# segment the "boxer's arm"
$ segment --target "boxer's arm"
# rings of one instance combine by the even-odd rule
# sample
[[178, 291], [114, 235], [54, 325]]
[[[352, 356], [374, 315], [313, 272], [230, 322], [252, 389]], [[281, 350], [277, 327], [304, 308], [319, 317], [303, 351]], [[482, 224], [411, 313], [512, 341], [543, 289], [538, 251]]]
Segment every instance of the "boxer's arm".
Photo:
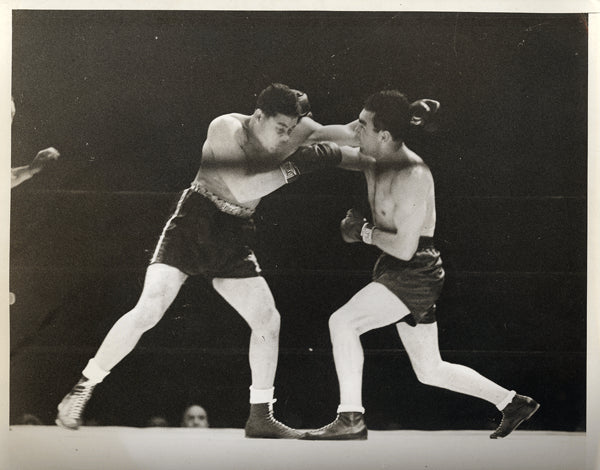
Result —
[[[312, 131], [306, 140], [307, 144], [318, 142], [327, 141], [334, 142], [341, 146], [358, 147], [359, 144], [356, 132], [357, 120], [344, 125], [338, 124], [324, 125], [311, 121], [315, 124], [312, 128]], [[309, 119], [303, 118], [304, 121]]]
[[276, 166], [271, 171], [253, 172], [245, 154], [236, 136], [236, 131], [241, 130], [241, 123], [236, 119], [226, 116], [221, 116], [213, 121], [209, 126], [206, 141], [203, 150], [203, 158], [207, 159], [206, 167], [213, 165], [221, 178], [238, 202], [243, 203], [257, 200], [283, 186], [286, 182], [281, 170]]
[[422, 227], [426, 217], [426, 207], [427, 195], [431, 188], [431, 178], [427, 171], [421, 167], [412, 167], [398, 173], [393, 180], [390, 197], [394, 200], [393, 221], [396, 228], [395, 232], [383, 230], [375, 226], [370, 235], [371, 243], [390, 255], [402, 260], [410, 260], [417, 250]]
[[365, 171], [374, 164], [375, 160], [374, 158], [361, 153], [357, 147], [343, 146], [345, 147], [341, 147], [342, 160], [338, 167], [342, 169], [354, 171]]
[[283, 174], [279, 168], [275, 170], [253, 174], [236, 175], [232, 174], [223, 177], [229, 189], [237, 200], [241, 203], [255, 201], [273, 192], [282, 186], [286, 184]]
[[59, 158], [60, 154], [55, 148], [50, 147], [38, 152], [36, 156], [29, 165], [13, 168], [11, 168], [11, 189], [28, 180], [41, 171], [47, 164], [56, 160]]
[[342, 162], [343, 156], [342, 151], [338, 145], [332, 142], [322, 142], [309, 145], [304, 145], [300, 147], [285, 160], [281, 163], [280, 168], [285, 179], [288, 183], [296, 180], [300, 175], [337, 166]]
[[33, 169], [28, 165], [20, 167], [11, 168], [11, 189], [26, 181], [33, 177], [37, 172], [41, 171], [41, 169]]
[[324, 126], [310, 118], [305, 118], [301, 119], [293, 132], [294, 143], [300, 146], [307, 146], [321, 142], [333, 142], [340, 146], [342, 153], [342, 159], [338, 166], [343, 169], [348, 170], [361, 171], [365, 169], [367, 161], [371, 159], [359, 153], [358, 146], [358, 141], [356, 137], [355, 128], [357, 121], [344, 125], [330, 125]]
[[301, 91], [295, 90], [297, 94], [300, 107], [301, 116], [295, 130], [296, 137], [300, 140], [296, 143], [299, 146], [322, 142], [333, 142], [341, 146], [358, 146], [358, 140], [355, 133], [355, 129], [358, 122], [357, 120], [342, 126], [338, 124], [324, 126], [313, 119], [310, 103], [307, 94]]

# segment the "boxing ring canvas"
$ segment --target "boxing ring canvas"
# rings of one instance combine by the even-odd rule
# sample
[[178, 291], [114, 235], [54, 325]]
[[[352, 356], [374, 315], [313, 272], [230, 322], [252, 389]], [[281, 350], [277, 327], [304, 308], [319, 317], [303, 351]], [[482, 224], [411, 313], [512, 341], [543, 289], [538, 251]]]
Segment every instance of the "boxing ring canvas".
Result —
[[[597, 412], [595, 390], [598, 364], [596, 302], [590, 279], [595, 274], [593, 238], [598, 232], [589, 212], [598, 206], [592, 183], [597, 172], [597, 138], [591, 133], [597, 78], [592, 35], [595, 17], [588, 8], [519, 12], [481, 11], [393, 11], [195, 9], [13, 8], [6, 14], [11, 36], [9, 88], [17, 109], [12, 125], [7, 122], [12, 167], [27, 165], [40, 149], [54, 145], [62, 154], [57, 163], [10, 191], [6, 231], [8, 288], [16, 298], [6, 311], [7, 363], [5, 457], [9, 469], [165, 469], [169, 468], [284, 469], [593, 469], [596, 462]], [[57, 405], [73, 384], [113, 323], [137, 302], [148, 261], [168, 215], [197, 172], [208, 125], [215, 116], [231, 112], [252, 114], [259, 91], [273, 81], [307, 92], [315, 120], [326, 125], [356, 120], [366, 96], [379, 89], [398, 88], [413, 99], [433, 98], [443, 105], [431, 126], [408, 141], [430, 167], [436, 182], [437, 241], [448, 277], [437, 306], [440, 347], [444, 359], [469, 366], [505, 386], [536, 398], [542, 408], [504, 441], [487, 438], [501, 417], [486, 401], [419, 384], [393, 326], [362, 335], [365, 358], [363, 394], [370, 433], [367, 442], [314, 442], [244, 439], [243, 430], [248, 411], [248, 327], [203, 278], [190, 278], [159, 324], [143, 336], [135, 350], [114, 369], [89, 402], [81, 430], [70, 432], [53, 425]], [[330, 315], [368, 282], [377, 252], [368, 246], [343, 244], [338, 225], [348, 208], [365, 202], [366, 187], [360, 174], [331, 169], [307, 177], [264, 198], [256, 213], [258, 242], [255, 251], [282, 318], [274, 414], [286, 424], [303, 430], [324, 425], [334, 417], [339, 398], [327, 321]], [[207, 408], [211, 429], [178, 429], [182, 408], [194, 400]], [[145, 425], [156, 414], [165, 418], [172, 427], [150, 428]], [[22, 425], [24, 415], [35, 415], [39, 425]]]
[[[22, 451], [12, 455], [13, 468], [23, 470], [63, 470], [115, 468], [121, 470], [150, 470], [211, 468], [231, 470], [244, 469], [252, 470], [357, 469], [381, 468], [388, 469], [478, 470], [484, 468], [492, 470], [515, 468], [526, 470], [548, 469], [555, 470], [585, 468], [586, 442], [584, 433], [572, 433], [529, 431], [514, 431], [512, 438], [499, 442], [490, 440], [484, 431], [374, 431], [365, 442], [315, 442], [291, 440], [244, 439], [242, 429], [201, 429], [100, 427], [86, 428], [74, 433], [56, 427], [38, 426], [16, 426], [11, 429], [9, 445]], [[26, 448], [34, 448], [38, 451], [34, 454], [25, 452]]]

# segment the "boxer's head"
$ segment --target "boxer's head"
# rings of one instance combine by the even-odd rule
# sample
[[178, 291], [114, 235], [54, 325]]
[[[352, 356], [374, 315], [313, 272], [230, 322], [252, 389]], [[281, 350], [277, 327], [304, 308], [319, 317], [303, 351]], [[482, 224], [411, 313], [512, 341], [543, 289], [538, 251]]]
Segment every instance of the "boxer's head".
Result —
[[408, 100], [404, 94], [396, 90], [385, 90], [373, 94], [366, 99], [363, 109], [371, 113], [374, 132], [388, 131], [393, 139], [401, 141], [405, 136], [409, 128], [411, 119], [410, 104]]
[[365, 102], [363, 109], [359, 117], [358, 135], [361, 143], [361, 151], [368, 154], [376, 143], [382, 139], [394, 141], [398, 144], [403, 142], [411, 127], [423, 126], [440, 108], [440, 102], [430, 99], [421, 99], [410, 103], [405, 95], [397, 90], [385, 90], [370, 95]]
[[261, 92], [258, 98], [256, 109], [253, 116], [255, 122], [254, 129], [255, 134], [260, 143], [264, 147], [270, 152], [274, 152], [283, 144], [287, 142], [292, 131], [296, 125], [301, 114], [301, 109], [296, 91], [283, 84], [277, 83], [270, 85]]

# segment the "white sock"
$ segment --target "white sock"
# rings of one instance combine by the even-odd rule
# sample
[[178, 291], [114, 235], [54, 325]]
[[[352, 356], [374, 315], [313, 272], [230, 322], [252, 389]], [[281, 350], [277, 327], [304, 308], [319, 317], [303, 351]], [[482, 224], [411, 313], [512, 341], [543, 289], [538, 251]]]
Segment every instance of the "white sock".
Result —
[[361, 405], [341, 404], [340, 404], [337, 409], [337, 413], [348, 412], [358, 412], [363, 414], [365, 413], [365, 409]]
[[509, 404], [511, 403], [516, 394], [517, 393], [513, 390], [509, 392], [509, 393], [500, 403], [496, 404], [496, 407], [501, 411]]
[[250, 385], [250, 404], [268, 403], [272, 403], [276, 400], [273, 399], [274, 393], [274, 387], [267, 389], [257, 389]]
[[111, 371], [106, 371], [100, 368], [95, 361], [94, 358], [89, 360], [87, 365], [82, 372], [82, 375], [88, 379], [92, 384], [96, 384], [101, 382]]

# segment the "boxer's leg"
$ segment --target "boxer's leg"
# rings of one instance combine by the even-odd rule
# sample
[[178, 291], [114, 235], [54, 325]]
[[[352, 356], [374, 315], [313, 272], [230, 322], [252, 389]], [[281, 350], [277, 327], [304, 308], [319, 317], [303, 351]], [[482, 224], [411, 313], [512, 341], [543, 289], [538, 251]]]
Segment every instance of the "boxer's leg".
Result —
[[499, 427], [490, 437], [504, 437], [514, 430], [521, 422], [531, 417], [540, 406], [529, 397], [519, 395], [502, 387], [468, 367], [442, 360], [438, 343], [438, 333], [437, 322], [427, 324], [422, 324], [412, 327], [404, 323], [398, 323], [396, 326], [418, 380], [422, 383], [481, 398], [495, 405], [503, 414], [503, 419]]
[[274, 381], [277, 364], [280, 322], [280, 315], [276, 308], [272, 294], [264, 278], [258, 276], [245, 278], [217, 278], [213, 280], [213, 286], [234, 309], [241, 315], [251, 328], [251, 333], [249, 351], [249, 360], [252, 377], [252, 384], [250, 390], [250, 399], [251, 407], [250, 416], [246, 425], [246, 436], [262, 438], [296, 438], [301, 434], [274, 419], [272, 407], [274, 388]]
[[319, 440], [367, 439], [367, 428], [364, 421], [362, 401], [362, 382], [364, 355], [359, 336], [368, 331], [388, 325], [398, 321], [409, 313], [408, 309], [397, 297], [381, 284], [373, 282], [362, 289], [330, 317], [329, 324], [335, 364], [340, 390], [340, 403], [337, 418], [327, 426], [303, 435], [302, 439]]
[[64, 398], [58, 406], [57, 424], [65, 428], [76, 429], [81, 425], [83, 412], [95, 386], [102, 381], [112, 368], [131, 352], [144, 332], [156, 325], [175, 298], [187, 276], [176, 268], [162, 264], [151, 264], [147, 270], [143, 290], [139, 300], [135, 307], [119, 319], [113, 326], [103, 341], [94, 358], [90, 359], [82, 374], [82, 378]]

